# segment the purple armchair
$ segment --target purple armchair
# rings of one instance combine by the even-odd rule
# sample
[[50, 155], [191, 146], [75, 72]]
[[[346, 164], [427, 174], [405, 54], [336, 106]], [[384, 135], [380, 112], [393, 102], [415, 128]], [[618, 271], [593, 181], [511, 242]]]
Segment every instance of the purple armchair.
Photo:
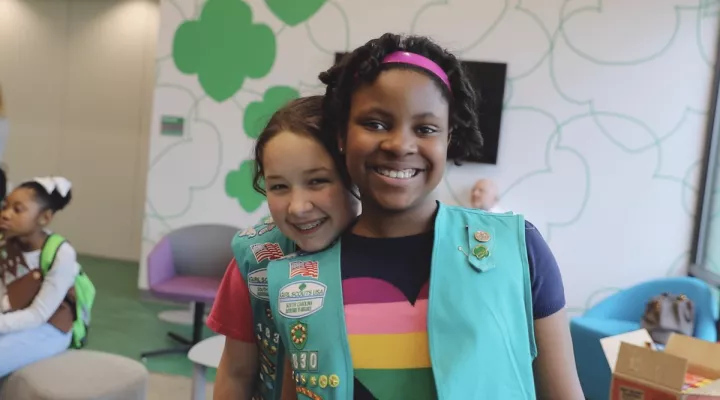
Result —
[[176, 302], [192, 303], [194, 305], [192, 338], [188, 339], [170, 331], [167, 335], [182, 345], [177, 347], [146, 352], [140, 356], [144, 358], [159, 355], [187, 352], [195, 344], [202, 340], [206, 304], [214, 301], [220, 282], [233, 255], [230, 243], [238, 228], [229, 226], [208, 224], [185, 227], [174, 231], [163, 238], [153, 249], [148, 256], [147, 263], [148, 281], [150, 292], [155, 298]]

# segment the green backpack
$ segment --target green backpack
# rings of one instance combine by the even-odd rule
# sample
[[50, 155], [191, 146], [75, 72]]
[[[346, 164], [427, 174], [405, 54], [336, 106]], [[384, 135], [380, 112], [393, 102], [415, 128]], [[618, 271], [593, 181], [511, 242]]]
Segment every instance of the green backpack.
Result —
[[[87, 343], [88, 332], [91, 316], [91, 309], [95, 300], [96, 290], [91, 280], [78, 263], [79, 273], [75, 280], [74, 288], [70, 290], [65, 299], [74, 310], [75, 318], [72, 329], [72, 339], [70, 347], [78, 349], [83, 348]], [[57, 234], [53, 234], [49, 235], [42, 249], [40, 257], [40, 266], [44, 277], [53, 264], [60, 246], [67, 241], [65, 238]]]

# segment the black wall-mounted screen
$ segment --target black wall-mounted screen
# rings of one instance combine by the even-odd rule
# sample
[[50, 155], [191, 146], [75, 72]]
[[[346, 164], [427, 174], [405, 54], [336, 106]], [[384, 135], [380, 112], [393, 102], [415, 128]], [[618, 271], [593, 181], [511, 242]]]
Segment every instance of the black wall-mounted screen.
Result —
[[[482, 62], [476, 61], [461, 61], [461, 62], [475, 89], [478, 96], [479, 125], [484, 139], [484, 146], [481, 158], [468, 161], [480, 163], [493, 164], [497, 163], [505, 87], [507, 72], [507, 63]], [[339, 62], [346, 53], [335, 53], [335, 63]]]

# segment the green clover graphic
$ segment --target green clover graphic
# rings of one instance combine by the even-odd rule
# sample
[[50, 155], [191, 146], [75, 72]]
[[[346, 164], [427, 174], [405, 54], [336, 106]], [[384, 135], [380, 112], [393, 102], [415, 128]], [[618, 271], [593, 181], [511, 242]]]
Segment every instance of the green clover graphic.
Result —
[[281, 107], [291, 100], [298, 98], [300, 95], [296, 89], [284, 86], [277, 86], [267, 89], [263, 96], [262, 101], [253, 102], [248, 105], [245, 111], [243, 122], [244, 129], [247, 136], [255, 140], [258, 137], [272, 115]]
[[301, 1], [293, 0], [266, 0], [266, 4], [276, 17], [281, 20], [286, 24], [290, 26], [295, 26], [306, 21], [311, 17], [325, 4], [327, 0], [305, 0]]
[[173, 45], [173, 57], [178, 70], [186, 74], [197, 74], [200, 84], [207, 95], [220, 103], [233, 96], [242, 86], [246, 77], [253, 78], [260, 78], [268, 74], [274, 62], [276, 53], [276, 40], [272, 31], [266, 24], [252, 24], [252, 12], [249, 6], [241, 0], [207, 0], [198, 20], [190, 20], [181, 24], [175, 33]]
[[237, 170], [230, 171], [226, 176], [225, 181], [225, 191], [228, 197], [235, 198], [243, 209], [247, 212], [252, 212], [258, 209], [265, 200], [265, 197], [254, 190], [252, 186], [252, 176], [254, 168], [254, 161], [246, 160], [242, 162]]

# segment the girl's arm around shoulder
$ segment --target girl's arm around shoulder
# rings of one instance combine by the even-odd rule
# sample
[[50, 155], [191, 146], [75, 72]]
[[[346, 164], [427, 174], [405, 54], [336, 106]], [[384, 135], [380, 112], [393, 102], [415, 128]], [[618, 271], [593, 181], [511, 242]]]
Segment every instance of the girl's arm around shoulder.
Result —
[[76, 252], [70, 244], [65, 242], [59, 248], [53, 264], [45, 277], [40, 290], [30, 306], [24, 309], [0, 315], [0, 334], [35, 328], [40, 326], [48, 321], [58, 308], [72, 287], [79, 272]]

